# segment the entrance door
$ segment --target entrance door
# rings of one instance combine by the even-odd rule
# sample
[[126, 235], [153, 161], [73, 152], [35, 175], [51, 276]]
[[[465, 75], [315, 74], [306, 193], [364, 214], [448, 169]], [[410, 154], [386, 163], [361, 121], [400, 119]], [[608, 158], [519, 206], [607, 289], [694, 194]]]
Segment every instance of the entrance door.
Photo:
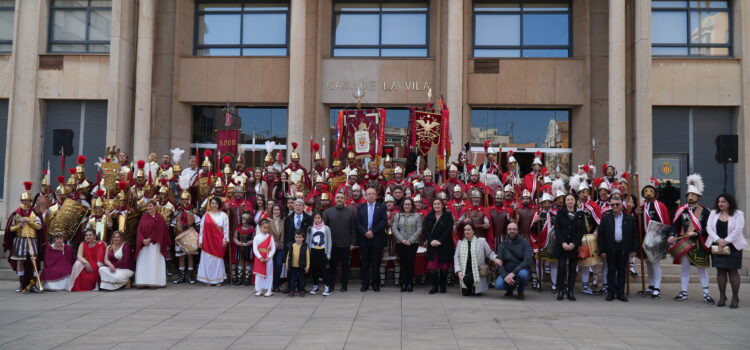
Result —
[[[689, 156], [687, 153], [654, 153], [653, 160], [653, 173], [655, 178], [659, 181], [660, 185], [658, 189], [658, 199], [665, 203], [672, 218], [678, 206], [682, 204], [682, 198], [680, 194], [685, 192], [686, 185], [683, 179], [687, 178], [689, 166], [688, 162]], [[646, 184], [648, 179], [641, 179], [640, 187]]]

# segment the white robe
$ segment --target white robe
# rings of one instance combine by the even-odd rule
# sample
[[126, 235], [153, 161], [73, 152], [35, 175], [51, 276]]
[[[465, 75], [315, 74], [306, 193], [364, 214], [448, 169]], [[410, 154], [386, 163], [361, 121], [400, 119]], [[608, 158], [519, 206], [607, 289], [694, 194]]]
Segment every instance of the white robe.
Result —
[[[271, 238], [270, 250], [268, 253], [268, 257], [269, 261], [266, 264], [266, 278], [258, 274], [255, 275], [255, 289], [259, 292], [263, 290], [271, 290], [273, 286], [273, 256], [276, 250], [274, 241], [272, 236]], [[253, 239], [253, 253], [259, 260], [261, 256], [258, 250], [258, 246], [269, 237], [269, 233], [258, 232]]]
[[[100, 288], [106, 290], [115, 290], [125, 286], [133, 275], [135, 271], [128, 269], [123, 269], [117, 268], [114, 273], [110, 272], [109, 266], [106, 265], [99, 268], [100, 280]], [[124, 245], [121, 245], [119, 249], [113, 254], [117, 260], [121, 259], [123, 254], [122, 250]]]
[[[197, 280], [207, 284], [214, 284], [223, 283], [226, 278], [226, 272], [223, 257], [219, 258], [209, 254], [202, 250], [197, 275]], [[229, 219], [226, 213], [222, 212], [213, 213], [209, 212], [205, 215], [210, 215], [213, 221], [224, 233], [223, 241], [229, 243]], [[201, 221], [200, 225], [199, 240], [199, 244], [203, 244], [204, 232], [204, 225], [206, 221], [205, 216]]]
[[135, 286], [154, 287], [166, 287], [166, 265], [164, 257], [161, 252], [159, 243], [153, 243], [140, 249], [136, 262], [135, 279]]

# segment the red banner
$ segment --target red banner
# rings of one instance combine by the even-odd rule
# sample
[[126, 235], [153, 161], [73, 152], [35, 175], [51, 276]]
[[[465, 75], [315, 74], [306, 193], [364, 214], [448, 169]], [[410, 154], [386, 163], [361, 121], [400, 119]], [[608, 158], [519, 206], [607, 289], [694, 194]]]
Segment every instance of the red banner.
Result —
[[342, 148], [346, 150], [350, 146], [357, 157], [378, 157], [382, 154], [385, 138], [385, 134], [386, 114], [384, 109], [369, 109], [367, 110], [345, 110], [340, 112], [337, 122], [337, 130], [338, 134], [337, 145], [337, 150], [341, 154]]
[[217, 156], [223, 156], [229, 153], [234, 157], [237, 156], [239, 136], [239, 130], [235, 129], [231, 129], [229, 130], [216, 130], [217, 148]]
[[414, 133], [416, 146], [423, 155], [427, 155], [432, 149], [434, 147], [438, 145], [441, 139], [442, 131], [442, 114], [417, 110], [414, 112], [415, 120], [415, 131]]

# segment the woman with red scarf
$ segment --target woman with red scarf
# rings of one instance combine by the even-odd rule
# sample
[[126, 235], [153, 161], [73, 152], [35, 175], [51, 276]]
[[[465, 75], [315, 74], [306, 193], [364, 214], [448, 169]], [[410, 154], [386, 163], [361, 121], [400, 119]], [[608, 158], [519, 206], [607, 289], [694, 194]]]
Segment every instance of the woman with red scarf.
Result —
[[157, 202], [153, 199], [149, 199], [146, 205], [146, 212], [141, 218], [137, 229], [136, 248], [135, 254], [136, 258], [135, 283], [135, 287], [166, 287], [166, 267], [165, 260], [168, 256], [168, 252], [171, 242], [167, 225], [163, 217], [157, 211]]
[[220, 286], [226, 278], [226, 272], [224, 262], [224, 258], [227, 245], [229, 241], [229, 217], [225, 212], [221, 211], [222, 205], [221, 200], [217, 197], [213, 197], [209, 199], [209, 210], [202, 219], [200, 228], [199, 239], [199, 246], [202, 250], [197, 275], [197, 280], [211, 286], [215, 285]]

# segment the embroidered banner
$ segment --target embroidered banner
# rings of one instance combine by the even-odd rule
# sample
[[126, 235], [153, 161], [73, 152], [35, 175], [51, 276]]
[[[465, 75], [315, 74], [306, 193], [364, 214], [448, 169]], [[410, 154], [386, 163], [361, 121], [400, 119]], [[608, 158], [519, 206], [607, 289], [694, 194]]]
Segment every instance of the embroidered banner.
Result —
[[235, 129], [230, 129], [228, 130], [216, 130], [217, 148], [217, 156], [223, 156], [229, 153], [234, 157], [237, 157], [239, 134], [239, 130]]

